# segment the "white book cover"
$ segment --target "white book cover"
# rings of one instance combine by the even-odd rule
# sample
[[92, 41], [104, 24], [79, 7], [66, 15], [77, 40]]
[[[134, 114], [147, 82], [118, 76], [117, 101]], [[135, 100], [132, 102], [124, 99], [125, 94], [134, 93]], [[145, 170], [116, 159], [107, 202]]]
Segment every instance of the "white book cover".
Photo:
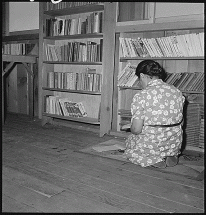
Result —
[[112, 145], [99, 145], [91, 147], [96, 151], [101, 152], [115, 150], [121, 149], [119, 150], [124, 150], [127, 148], [122, 144], [117, 144], [119, 143]]
[[150, 56], [150, 57], [154, 57], [153, 51], [151, 49], [146, 39], [147, 38], [142, 38], [141, 41], [142, 41]]
[[188, 50], [186, 46], [186, 44], [182, 35], [177, 35], [176, 37], [178, 44], [177, 44], [179, 48], [183, 54], [184, 57], [188, 57], [189, 55]]
[[168, 56], [167, 51], [165, 45], [162, 40], [162, 37], [158, 38], [155, 39], [157, 40], [162, 51], [164, 57], [167, 57]]

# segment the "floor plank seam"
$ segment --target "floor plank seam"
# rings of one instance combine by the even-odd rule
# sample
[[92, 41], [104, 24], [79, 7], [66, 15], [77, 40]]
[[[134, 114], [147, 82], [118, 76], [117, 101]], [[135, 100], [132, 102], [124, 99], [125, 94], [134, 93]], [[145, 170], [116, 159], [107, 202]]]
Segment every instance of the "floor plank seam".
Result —
[[[144, 193], [148, 195], [156, 197], [161, 199], [165, 199], [165, 200], [180, 204], [180, 205], [189, 206], [189, 207], [198, 209], [202, 210], [202, 208], [200, 208], [192, 206], [179, 202], [160, 196], [157, 196], [140, 190], [136, 190], [136, 191]], [[64, 179], [62, 180], [67, 179], [74, 181], [73, 179], [70, 179], [64, 176], [62, 176], [49, 172], [46, 171], [40, 168], [38, 169], [40, 170], [44, 172], [46, 172], [52, 175], [56, 175], [55, 176], [63, 178]], [[120, 195], [109, 192], [105, 190], [100, 189], [86, 184], [86, 186], [91, 187], [98, 190], [108, 193], [112, 194], [113, 195], [119, 196]], [[109, 183], [114, 184], [118, 186], [122, 186], [123, 185], [116, 184], [112, 182], [104, 180], [104, 179], [97, 178], [93, 176], [89, 176], [92, 177], [98, 180], [102, 180]], [[120, 197], [124, 198], [129, 199], [129, 200], [140, 203], [140, 204], [144, 204], [144, 203], [136, 201], [127, 197], [123, 196]], [[22, 164], [32, 168], [39, 170], [36, 168], [29, 165], [25, 164], [22, 163]], [[153, 206], [146, 204], [145, 205], [152, 207], [154, 207], [155, 209], [159, 209], [161, 208], [157, 208]], [[46, 162], [50, 164], [59, 167], [56, 165], [48, 162]], [[70, 169], [69, 169], [67, 169], [71, 171], [78, 172]], [[61, 167], [59, 168], [66, 169], [68, 168]], [[82, 182], [76, 182], [78, 183], [85, 184]], [[81, 174], [85, 174], [86, 175], [85, 173], [81, 173]], [[71, 191], [70, 189], [69, 191]], [[167, 210], [166, 212], [168, 212]]]
[[[140, 174], [144, 175], [148, 177], [156, 178], [162, 180], [166, 178], [161, 178], [154, 176], [148, 175], [143, 173], [139, 173], [129, 170], [125, 168], [122, 168], [123, 170], [134, 173], [135, 174]], [[182, 184], [175, 181], [171, 181], [170, 179], [165, 179], [168, 180], [172, 183], [181, 185], [186, 186], [197, 189], [202, 190], [203, 190], [203, 188], [201, 189], [188, 185]], [[109, 157], [105, 157], [98, 155], [94, 154], [90, 154], [93, 156], [100, 157], [106, 160], [115, 160], [115, 159]], [[122, 161], [120, 160], [116, 160], [117, 161], [123, 165], [127, 164], [131, 164], [132, 165], [131, 163]], [[77, 150], [73, 151], [77, 153], [88, 154], [87, 152], [77, 151], [75, 151]], [[173, 173], [163, 172], [161, 170], [161, 174], [162, 173], [165, 175], [170, 175]], [[187, 178], [191, 180], [195, 180], [197, 178], [193, 178], [189, 176]], [[187, 176], [183, 176], [179, 174], [178, 176], [184, 178]], [[155, 171], [154, 169], [153, 171]]]
[[[38, 210], [35, 212], [44, 212], [42, 211], [38, 211], [39, 210], [31, 205], [25, 203], [17, 200], [13, 198], [12, 197], [7, 195], [8, 194], [2, 193], [4, 195], [8, 198], [9, 198], [16, 202], [24, 205], [32, 208], [36, 210]], [[3, 211], [2, 209], [2, 212], [6, 212], [8, 211]]]
[[[85, 186], [90, 187], [97, 190], [107, 193], [109, 193], [116, 196], [120, 197], [124, 199], [127, 199], [133, 202], [139, 203], [153, 208], [156, 209], [158, 209], [165, 212], [170, 212], [163, 209], [157, 208], [153, 206], [146, 204], [142, 202], [139, 202], [129, 198], [115, 194], [101, 189], [88, 185], [84, 184], [86, 183], [80, 182], [76, 182], [75, 180], [67, 178], [68, 177], [62, 177], [64, 176], [57, 175], [53, 173], [48, 172], [39, 168], [39, 170], [44, 171], [42, 172], [46, 172], [52, 175], [62, 178], [63, 180], [68, 179], [77, 183], [82, 184]], [[37, 169], [31, 166], [27, 165], [25, 165], [30, 167], [32, 167], [30, 168]], [[73, 190], [67, 190], [70, 192], [76, 193], [72, 191]], [[82, 196], [87, 197], [87, 196], [82, 195]]]
[[[155, 178], [161, 180], [165, 180], [165, 178], [161, 178], [157, 177], [142, 173], [132, 171], [125, 168], [120, 168], [123, 170], [127, 172], [130, 172], [134, 174], [141, 175], [145, 175], [147, 177]], [[166, 178], [166, 181], [167, 179], [170, 183], [177, 184], [184, 186], [190, 187], [196, 189], [201, 190], [199, 191], [203, 191], [205, 189], [198, 188], [190, 185], [186, 185], [175, 181], [176, 182], [172, 181], [171, 180], [171, 179]], [[68, 158], [64, 158], [62, 161], [66, 160]], [[117, 168], [119, 168], [119, 166], [114, 166]], [[47, 161], [41, 160], [45, 162]], [[51, 164], [53, 163], [47, 162]], [[168, 173], [164, 174], [165, 175]], [[201, 181], [200, 183], [202, 184]], [[81, 151], [80, 153], [82, 153]], [[108, 159], [110, 159], [109, 157]], [[122, 162], [121, 160], [120, 162]]]

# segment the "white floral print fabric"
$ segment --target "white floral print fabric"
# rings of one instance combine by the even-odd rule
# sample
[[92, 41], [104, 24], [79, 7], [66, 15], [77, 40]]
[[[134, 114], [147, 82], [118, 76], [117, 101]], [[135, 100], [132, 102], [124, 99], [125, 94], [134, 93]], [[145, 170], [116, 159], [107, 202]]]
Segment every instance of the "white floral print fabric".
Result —
[[148, 125], [166, 125], [173, 124], [177, 123], [181, 121], [183, 117], [183, 107], [185, 99], [181, 92], [173, 86], [168, 84], [164, 82], [160, 79], [156, 79], [149, 82], [147, 87], [143, 90], [142, 90], [134, 96], [131, 106], [132, 119], [141, 119], [145, 121], [143, 126], [142, 133], [138, 135], [132, 134], [129, 135], [126, 141], [126, 145], [125, 156], [133, 163], [141, 165], [143, 167], [149, 166], [162, 161], [164, 157], [178, 155], [180, 152], [182, 141], [182, 129], [181, 124], [173, 127], [153, 127]]

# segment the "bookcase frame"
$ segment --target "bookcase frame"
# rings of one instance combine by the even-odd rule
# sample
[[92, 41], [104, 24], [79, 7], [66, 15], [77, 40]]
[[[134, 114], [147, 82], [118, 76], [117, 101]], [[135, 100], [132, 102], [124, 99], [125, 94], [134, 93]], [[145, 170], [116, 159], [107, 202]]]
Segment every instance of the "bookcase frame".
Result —
[[[187, 61], [194, 60], [204, 60], [204, 57], [145, 57], [119, 57], [120, 41], [119, 43], [120, 34], [125, 33], [136, 33], [160, 31], [165, 31], [163, 32], [174, 30], [187, 30], [200, 29], [204, 29], [204, 24], [203, 20], [198, 20], [190, 21], [186, 20], [186, 21], [173, 22], [167, 23], [154, 23], [142, 24], [130, 25], [132, 24], [122, 26], [118, 25], [116, 26], [115, 37], [115, 55], [114, 78], [114, 82], [113, 105], [113, 110], [112, 129], [109, 133], [119, 135], [125, 137], [129, 134], [127, 134], [118, 130], [119, 127], [118, 124], [120, 120], [118, 114], [119, 105], [121, 102], [121, 92], [127, 89], [134, 90], [139, 90], [139, 87], [118, 87], [117, 85], [118, 81], [117, 78], [120, 68], [120, 62], [132, 62], [138, 60], [152, 59], [153, 60], [162, 61], [164, 66], [165, 60], [172, 60], [176, 61], [183, 60]], [[204, 94], [204, 92], [188, 91], [184, 92], [182, 93], [191, 94]], [[196, 147], [192, 147], [188, 146], [189, 149], [199, 151], [205, 151]]]
[[[39, 15], [40, 19], [39, 28], [40, 26], [39, 33], [39, 77], [41, 77], [39, 80], [39, 116], [42, 120], [42, 125], [48, 122], [52, 123], [55, 118], [80, 122], [92, 124], [96, 124], [100, 125], [100, 131], [104, 129], [107, 125], [109, 115], [111, 120], [112, 93], [111, 95], [112, 88], [111, 84], [107, 84], [107, 78], [113, 79], [113, 62], [108, 63], [107, 58], [108, 60], [107, 54], [104, 52], [111, 50], [111, 54], [113, 56], [115, 51], [110, 49], [112, 48], [114, 49], [114, 42], [115, 20], [113, 19], [115, 10], [116, 8], [113, 4], [108, 2], [81, 6], [76, 7], [72, 8], [67, 8], [48, 11], [45, 10], [46, 6], [45, 4], [40, 2], [39, 5]], [[101, 92], [84, 91], [76, 90], [70, 90], [51, 88], [50, 89], [44, 86], [44, 68], [45, 64], [50, 65], [56, 64], [69, 65], [82, 65], [86, 67], [92, 65], [102, 65], [102, 88]], [[44, 40], [54, 40], [85, 39], [88, 38], [103, 38], [103, 51], [102, 62], [56, 62], [44, 61], [43, 54], [43, 48]], [[44, 113], [43, 109], [44, 105], [43, 101], [44, 95], [53, 95], [53, 92], [60, 92], [76, 94], [83, 94], [96, 96], [100, 96], [100, 100], [99, 114], [98, 119], [87, 117], [76, 118], [72, 117], [67, 117], [55, 115]], [[103, 29], [103, 33], [84, 34], [70, 35], [49, 37], [45, 37], [45, 30], [44, 23], [47, 16], [61, 16], [84, 13], [94, 12], [95, 11], [104, 11], [104, 18], [102, 21]], [[103, 111], [108, 113], [108, 101], [110, 102], [109, 114], [106, 118], [100, 119]], [[108, 91], [110, 92], [109, 101], [108, 98]], [[104, 121], [107, 120], [107, 122]]]
[[[5, 111], [6, 107], [5, 106], [4, 96], [6, 86], [5, 85], [5, 76], [9, 75], [12, 71], [12, 68], [17, 64], [22, 64], [26, 70], [28, 78], [28, 93], [27, 91], [28, 96], [28, 100], [27, 104], [28, 114], [32, 119], [35, 115], [34, 108], [35, 110], [34, 103], [38, 104], [38, 102], [36, 96], [34, 95], [35, 87], [37, 80], [38, 55], [20, 55], [6, 54], [2, 54], [2, 121], [4, 124], [5, 120]], [[38, 44], [39, 33], [26, 34], [24, 30], [21, 35], [15, 35], [3, 36], [2, 41], [2, 45], [6, 44], [29, 43]], [[3, 62], [8, 62], [9, 64], [5, 67], [7, 68], [3, 68]], [[8, 4], [6, 8], [7, 10], [8, 8]], [[7, 34], [9, 34], [8, 31]], [[16, 81], [15, 79], [14, 82]]]

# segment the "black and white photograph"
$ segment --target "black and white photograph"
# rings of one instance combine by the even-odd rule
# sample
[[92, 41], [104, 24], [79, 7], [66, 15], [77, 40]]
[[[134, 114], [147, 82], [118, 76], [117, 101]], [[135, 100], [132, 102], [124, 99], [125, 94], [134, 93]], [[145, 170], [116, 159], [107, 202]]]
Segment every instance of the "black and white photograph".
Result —
[[205, 213], [204, 190], [204, 82], [205, 77], [204, 58], [205, 54], [204, 33], [204, 2], [140, 2], [136, 1], [114, 2], [81, 2], [62, 0], [53, 0], [43, 1], [27, 0], [25, 1], [2, 1], [2, 213], [179, 213]]

